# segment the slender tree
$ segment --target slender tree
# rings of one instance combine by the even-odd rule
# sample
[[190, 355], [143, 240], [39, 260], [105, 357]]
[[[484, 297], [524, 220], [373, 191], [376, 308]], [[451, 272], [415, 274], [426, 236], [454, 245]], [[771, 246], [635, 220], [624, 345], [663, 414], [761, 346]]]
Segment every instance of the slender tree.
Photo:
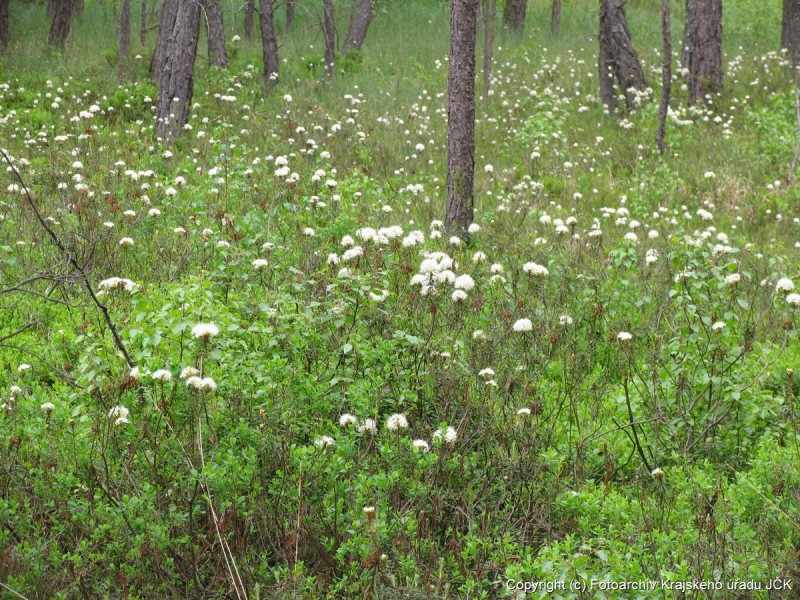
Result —
[[164, 0], [162, 4], [158, 36], [155, 50], [150, 67], [150, 74], [152, 78], [158, 80], [166, 63], [169, 41], [174, 27], [179, 5], [179, 0]]
[[65, 49], [67, 40], [71, 31], [72, 21], [75, 5], [75, 0], [61, 0], [57, 2], [53, 8], [52, 18], [50, 31], [48, 39], [48, 45], [52, 48], [62, 51]]
[[788, 50], [794, 66], [800, 65], [800, 0], [783, 0], [782, 32], [781, 37], [781, 47]]
[[147, 0], [141, 0], [140, 23], [139, 38], [141, 46], [144, 46], [146, 42], [147, 24], [148, 15], [147, 4]]
[[554, 36], [558, 35], [559, 30], [560, 26], [561, 4], [561, 0], [552, 0], [551, 23], [551, 35]]
[[332, 78], [335, 71], [335, 51], [336, 47], [335, 36], [335, 20], [333, 2], [332, 0], [323, 0], [323, 18], [322, 25], [325, 41], [324, 72], [328, 78]]
[[165, 52], [166, 60], [158, 78], [158, 96], [156, 105], [157, 133], [164, 143], [168, 144], [178, 137], [187, 122], [193, 95], [193, 72], [197, 51], [200, 23], [200, 4], [195, 0], [181, 0], [178, 5], [173, 26], [169, 34]]
[[671, 22], [670, 13], [670, 0], [661, 0], [662, 40], [662, 89], [658, 117], [658, 128], [656, 138], [656, 146], [660, 153], [664, 153], [665, 148], [664, 144], [666, 129], [666, 124], [671, 96], [672, 64]]
[[245, 34], [247, 41], [252, 39], [254, 23], [255, 4], [254, 0], [245, 0], [245, 5], [244, 26]]
[[130, 0], [122, 0], [122, 4], [119, 16], [118, 33], [118, 51], [117, 78], [120, 83], [126, 79], [130, 37]]
[[722, 83], [722, 0], [689, 0], [687, 10], [686, 37], [686, 66], [689, 71], [688, 89], [689, 89], [689, 106], [708, 100], [710, 95], [720, 91]]
[[643, 89], [648, 86], [636, 52], [633, 46], [624, 10], [624, 0], [600, 0], [600, 18], [598, 68], [602, 102], [611, 109], [616, 108], [614, 82], [627, 94], [628, 88]]
[[210, 62], [214, 65], [221, 68], [227, 68], [228, 62], [222, 9], [220, 0], [199, 0], [204, 13], [207, 29], [207, 34], [208, 54]]
[[273, 12], [273, 0], [260, 0], [260, 24], [263, 52], [264, 82], [266, 86], [270, 87], [278, 82], [279, 76], [279, 63], [277, 37], [275, 31]]
[[479, 0], [451, 0], [451, 12], [448, 93], [448, 159], [446, 221], [447, 231], [463, 237], [467, 236], [469, 227], [473, 219], [474, 154], [475, 150], [474, 134], [475, 122], [475, 87], [477, 23]]
[[0, 53], [8, 47], [9, 41], [9, 0], [0, 0]]
[[483, 84], [482, 91], [484, 106], [486, 108], [488, 101], [488, 97], [491, 86], [493, 59], [493, 51], [496, 4], [495, 0], [483, 0], [482, 9], [483, 13], [484, 33], [483, 58]]
[[375, 0], [355, 0], [352, 5], [350, 18], [347, 35], [344, 42], [343, 47], [344, 52], [360, 49], [366, 37], [373, 15]]
[[506, 0], [503, 15], [503, 21], [505, 26], [517, 33], [522, 33], [525, 21], [527, 8], [527, 0]]
[[295, 0], [286, 0], [285, 15], [285, 25], [287, 30], [291, 28], [294, 22], [295, 12]]

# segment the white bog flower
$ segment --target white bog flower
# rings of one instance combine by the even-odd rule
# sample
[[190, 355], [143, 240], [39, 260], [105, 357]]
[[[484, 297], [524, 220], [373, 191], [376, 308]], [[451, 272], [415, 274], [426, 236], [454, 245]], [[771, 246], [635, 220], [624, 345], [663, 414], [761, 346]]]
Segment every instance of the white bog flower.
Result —
[[119, 240], [119, 245], [125, 247], [134, 245], [134, 241], [132, 238], [128, 237], [124, 237]]
[[458, 289], [452, 292], [451, 298], [455, 302], [462, 302], [468, 298], [468, 294], [462, 290]]
[[351, 414], [344, 413], [339, 418], [339, 425], [343, 427], [347, 427], [351, 425], [355, 425], [357, 421], [356, 417]]
[[387, 428], [391, 431], [396, 431], [400, 429], [408, 428], [408, 423], [406, 418], [403, 414], [395, 413], [390, 416], [387, 420], [386, 424]]
[[374, 419], [368, 418], [363, 421], [363, 423], [357, 428], [360, 433], [377, 434], [377, 425]]
[[41, 408], [45, 413], [49, 415], [55, 408], [55, 404], [48, 402], [41, 404]]
[[160, 369], [151, 373], [150, 377], [156, 381], [167, 382], [172, 380], [172, 373], [168, 370], [164, 369]]
[[108, 416], [115, 419], [122, 418], [127, 418], [129, 414], [129, 410], [122, 405], [115, 405], [109, 412]]
[[315, 446], [322, 449], [327, 448], [334, 445], [335, 441], [332, 437], [328, 436], [322, 436], [314, 442]]
[[191, 333], [192, 337], [203, 340], [207, 340], [219, 334], [219, 327], [212, 323], [198, 323], [192, 328]]
[[526, 318], [521, 318], [516, 321], [513, 325], [512, 329], [516, 332], [527, 332], [532, 331], [533, 328], [531, 320]]
[[186, 367], [182, 370], [180, 374], [180, 378], [186, 380], [191, 377], [199, 375], [200, 371], [197, 368], [189, 366], [191, 367]]
[[452, 426], [448, 426], [445, 428], [441, 428], [433, 433], [432, 438], [434, 442], [438, 442], [443, 441], [448, 444], [454, 444], [458, 438], [456, 430]]
[[741, 275], [738, 273], [728, 274], [724, 279], [724, 283], [729, 286], [733, 286], [739, 284], [741, 280]]
[[458, 290], [471, 291], [475, 286], [475, 282], [473, 278], [468, 274], [464, 274], [459, 276], [455, 278], [454, 287]]
[[412, 442], [414, 448], [421, 451], [425, 453], [429, 452], [429, 445], [426, 441], [421, 439], [417, 439]]
[[775, 288], [776, 292], [788, 293], [793, 291], [795, 287], [793, 282], [787, 278], [782, 278], [777, 281]]
[[261, 271], [262, 271], [267, 268], [269, 264], [267, 260], [265, 259], [256, 259], [252, 261], [252, 265], [256, 270]]
[[633, 337], [631, 333], [625, 331], [621, 331], [617, 333], [617, 340], [623, 343], [630, 341]]
[[533, 262], [528, 262], [523, 265], [522, 269], [526, 274], [534, 276], [543, 277], [549, 275], [549, 272], [547, 268], [543, 266]]
[[800, 306], [800, 294], [796, 293], [791, 293], [786, 296], [786, 301], [790, 306], [795, 307]]
[[723, 321], [718, 321], [714, 323], [711, 325], [712, 330], [717, 331], [721, 330], [726, 327], [726, 323]]

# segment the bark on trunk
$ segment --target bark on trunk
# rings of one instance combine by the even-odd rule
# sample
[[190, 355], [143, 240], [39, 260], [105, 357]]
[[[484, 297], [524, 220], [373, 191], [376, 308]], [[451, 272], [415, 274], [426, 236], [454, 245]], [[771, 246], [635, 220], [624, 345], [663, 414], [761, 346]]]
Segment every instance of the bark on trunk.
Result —
[[523, 32], [526, 15], [527, 5], [527, 0], [506, 0], [503, 16], [504, 25], [517, 33]]
[[467, 238], [467, 230], [473, 219], [473, 204], [475, 101], [475, 77], [476, 61], [475, 54], [479, 0], [451, 0], [451, 13], [448, 92], [448, 159], [446, 221], [446, 231]]
[[551, 35], [555, 36], [558, 34], [560, 26], [561, 2], [560, 0], [552, 0], [551, 27]]
[[73, 14], [79, 18], [82, 18], [85, 6], [84, 0], [74, 0]]
[[783, 13], [782, 24], [781, 47], [788, 50], [794, 66], [800, 65], [800, 0], [783, 0]]
[[483, 8], [484, 26], [483, 68], [483, 86], [482, 91], [484, 106], [485, 110], [488, 103], [488, 98], [491, 86], [493, 59], [493, 45], [495, 21], [495, 12], [496, 4], [495, 0], [484, 0]]
[[193, 0], [179, 1], [173, 26], [168, 35], [166, 49], [166, 60], [158, 78], [159, 88], [156, 111], [158, 136], [167, 144], [171, 143], [181, 132], [187, 122], [193, 94], [193, 72], [198, 43], [200, 23], [200, 4]]
[[278, 47], [274, 24], [273, 11], [273, 0], [260, 0], [260, 25], [263, 51], [264, 77], [264, 84], [269, 87], [276, 84], [279, 79], [279, 68]]
[[0, 52], [4, 51], [8, 47], [9, 39], [9, 0], [0, 0]]
[[648, 86], [636, 52], [633, 47], [624, 10], [624, 0], [600, 0], [599, 56], [598, 61], [599, 79], [602, 102], [611, 110], [615, 108], [615, 82], [626, 95], [628, 105], [630, 100], [627, 90], [633, 88], [640, 90]]
[[368, 29], [372, 19], [375, 0], [354, 0], [352, 7], [348, 31], [343, 47], [345, 53], [351, 50], [360, 50], [366, 37]]
[[295, 0], [286, 0], [286, 15], [285, 13], [286, 21], [286, 28], [287, 30], [291, 28], [293, 24], [295, 15]]
[[670, 0], [661, 0], [662, 34], [662, 89], [658, 117], [658, 128], [656, 138], [656, 147], [662, 155], [665, 151], [664, 140], [665, 142], [666, 123], [671, 95], [672, 67], [671, 19], [670, 16]]
[[140, 45], [144, 46], [146, 42], [147, 22], [148, 15], [147, 4], [147, 0], [142, 0], [141, 3], [140, 26], [139, 35]]
[[158, 81], [160, 77], [167, 60], [167, 48], [172, 31], [174, 27], [179, 5], [179, 0], [164, 0], [160, 19], [159, 30], [156, 46], [152, 61], [150, 67], [150, 74], [152, 78]]
[[687, 16], [687, 67], [689, 71], [689, 106], [706, 101], [706, 97], [719, 91], [722, 83], [722, 0], [689, 0]]
[[252, 40], [254, 22], [254, 18], [255, 6], [254, 0], [246, 0], [245, 4], [244, 27], [246, 39], [249, 41]]
[[207, 28], [207, 34], [208, 54], [209, 60], [213, 65], [224, 69], [228, 67], [228, 62], [222, 9], [220, 0], [200, 0], [205, 16]]
[[66, 43], [71, 30], [72, 18], [75, 4], [74, 0], [58, 0], [54, 5], [50, 31], [48, 39], [48, 43], [51, 48], [56, 48], [62, 51], [65, 49]]
[[130, 0], [122, 0], [122, 4], [119, 17], [118, 36], [118, 51], [117, 78], [119, 82], [123, 82], [126, 78], [130, 36]]
[[334, 9], [332, 0], [323, 0], [323, 21], [322, 25], [325, 41], [325, 48], [324, 67], [325, 75], [329, 78], [333, 77], [335, 69], [335, 32]]

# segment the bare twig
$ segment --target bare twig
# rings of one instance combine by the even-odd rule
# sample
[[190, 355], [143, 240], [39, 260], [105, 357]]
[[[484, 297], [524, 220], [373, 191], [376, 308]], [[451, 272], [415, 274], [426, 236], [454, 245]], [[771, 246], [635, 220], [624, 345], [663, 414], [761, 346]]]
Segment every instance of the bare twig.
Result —
[[29, 190], [17, 168], [13, 164], [9, 156], [4, 150], [0, 148], [0, 154], [8, 165], [25, 192], [25, 196], [39, 223], [72, 266], [79, 274], [93, 302], [100, 311], [111, 333], [115, 344], [122, 353], [129, 367], [133, 369], [135, 365], [119, 335], [106, 306], [98, 298], [91, 284], [88, 274], [48, 224], [42, 216], [36, 203], [32, 197]]
[[4, 336], [0, 337], [0, 343], [12, 338], [37, 324], [38, 323], [34, 321], [32, 321], [21, 327], [15, 331], [8, 334]]

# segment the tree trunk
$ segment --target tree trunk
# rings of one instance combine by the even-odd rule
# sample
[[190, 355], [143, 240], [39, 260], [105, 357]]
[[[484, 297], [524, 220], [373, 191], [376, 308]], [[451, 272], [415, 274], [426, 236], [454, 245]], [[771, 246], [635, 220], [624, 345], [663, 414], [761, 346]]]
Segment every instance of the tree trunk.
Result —
[[672, 69], [672, 48], [671, 37], [670, 0], [661, 0], [662, 34], [662, 89], [658, 117], [658, 128], [656, 138], [656, 147], [662, 155], [665, 151], [664, 140], [665, 142], [666, 122], [668, 114], [671, 93]]
[[722, 0], [689, 0], [687, 19], [687, 67], [689, 71], [689, 106], [693, 105], [700, 101], [707, 101], [706, 96], [720, 91], [722, 82]]
[[48, 0], [47, 7], [47, 15], [48, 19], [52, 19], [55, 14], [58, 4], [58, 0]]
[[145, 46], [146, 41], [147, 23], [148, 12], [147, 9], [147, 0], [142, 0], [141, 3], [140, 28], [139, 34], [140, 44], [141, 46]]
[[51, 27], [48, 39], [48, 43], [51, 48], [58, 48], [61, 52], [65, 50], [67, 40], [71, 30], [71, 26], [74, 7], [74, 0], [58, 0], [55, 4], [51, 23]]
[[506, 0], [503, 16], [504, 25], [517, 33], [522, 33], [524, 26], [526, 16], [527, 0]]
[[79, 18], [82, 18], [85, 6], [84, 0], [74, 0], [73, 14]]
[[244, 27], [245, 32], [245, 36], [248, 41], [252, 40], [254, 21], [255, 4], [254, 0], [246, 0], [245, 4]]
[[167, 50], [171, 33], [174, 27], [179, 5], [179, 0], [164, 0], [162, 6], [159, 28], [159, 32], [155, 50], [150, 67], [150, 76], [158, 82], [167, 60]]
[[269, 87], [277, 83], [279, 79], [279, 66], [278, 47], [274, 24], [273, 11], [273, 0], [260, 0], [260, 25], [263, 51], [264, 75], [264, 84]]
[[335, 68], [335, 30], [334, 9], [332, 0], [323, 0], [324, 11], [322, 24], [325, 41], [325, 47], [324, 68], [325, 74], [329, 79], [333, 77]]
[[200, 0], [201, 5], [205, 14], [205, 18], [207, 27], [207, 34], [208, 54], [209, 60], [213, 65], [224, 69], [228, 67], [228, 62], [222, 9], [220, 0]]
[[157, 134], [166, 145], [179, 136], [187, 122], [193, 94], [193, 72], [198, 43], [200, 23], [200, 7], [198, 2], [191, 0], [179, 1], [173, 26], [167, 36], [166, 61], [158, 79], [158, 96], [156, 109], [157, 125]]
[[560, 25], [561, 4], [561, 0], [552, 0], [551, 27], [551, 36], [557, 36], [559, 31]]
[[626, 90], [633, 88], [640, 90], [648, 87], [636, 52], [633, 47], [624, 10], [624, 0], [600, 0], [599, 56], [598, 61], [599, 79], [602, 102], [612, 111], [616, 105], [614, 83], [618, 84], [626, 96], [628, 104], [631, 104]]
[[781, 47], [788, 50], [794, 66], [800, 65], [800, 0], [783, 0], [783, 13], [782, 24]]
[[118, 33], [118, 52], [117, 77], [119, 82], [123, 82], [126, 77], [130, 37], [130, 0], [122, 0], [122, 4], [119, 18]]
[[483, 96], [484, 110], [488, 102], [488, 98], [491, 87], [492, 70], [493, 62], [493, 45], [495, 21], [495, 12], [496, 4], [495, 0], [484, 0], [483, 8], [484, 26], [483, 68], [483, 86], [482, 90]]
[[295, 15], [295, 0], [286, 0], [286, 11], [285, 15], [286, 19], [286, 28], [287, 30], [291, 28], [293, 24]]
[[451, 0], [450, 44], [448, 88], [448, 167], [447, 182], [446, 227], [448, 232], [466, 238], [473, 219], [473, 203], [475, 103], [475, 86], [477, 19], [480, 0]]
[[360, 50], [363, 43], [366, 37], [368, 29], [372, 19], [375, 0], [354, 0], [352, 7], [348, 31], [343, 47], [345, 53], [351, 50]]
[[0, 0], [0, 53], [7, 49], [9, 42], [9, 0]]

